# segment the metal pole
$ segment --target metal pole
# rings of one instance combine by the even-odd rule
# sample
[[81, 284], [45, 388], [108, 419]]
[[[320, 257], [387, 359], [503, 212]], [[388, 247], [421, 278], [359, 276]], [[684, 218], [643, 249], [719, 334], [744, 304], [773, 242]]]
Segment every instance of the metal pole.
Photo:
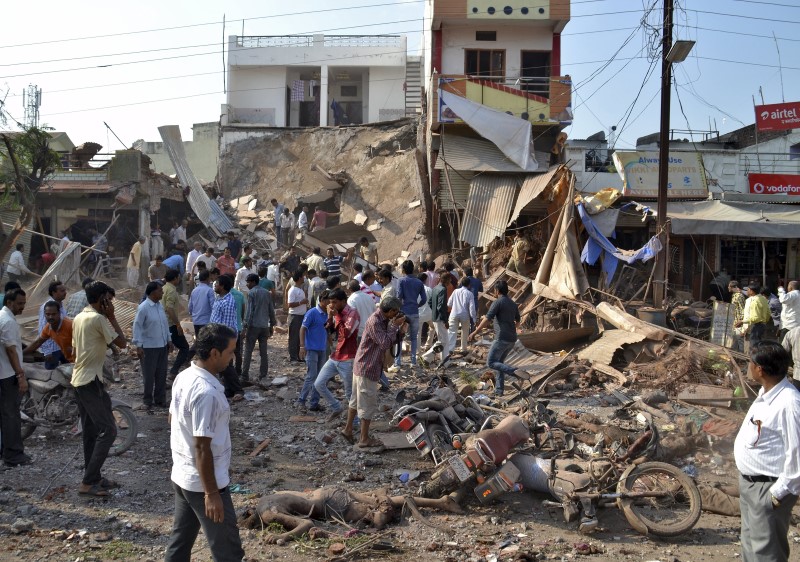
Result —
[[657, 205], [657, 232], [664, 244], [662, 251], [658, 253], [655, 270], [653, 291], [655, 308], [663, 308], [666, 288], [668, 248], [665, 244], [668, 240], [664, 231], [667, 221], [668, 173], [671, 79], [671, 62], [666, 58], [672, 46], [673, 14], [673, 0], [664, 0], [664, 8], [662, 58], [661, 109], [659, 152], [658, 196]]

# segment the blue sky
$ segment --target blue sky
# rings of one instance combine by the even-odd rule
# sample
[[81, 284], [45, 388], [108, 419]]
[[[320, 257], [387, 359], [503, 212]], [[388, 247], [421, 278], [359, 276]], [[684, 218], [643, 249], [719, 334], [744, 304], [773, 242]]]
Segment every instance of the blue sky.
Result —
[[[185, 138], [191, 138], [191, 123], [218, 120], [224, 97], [221, 47], [224, 34], [272, 35], [321, 33], [336, 34], [408, 34], [410, 54], [418, 54], [423, 11], [422, 1], [359, 0], [278, 2], [149, 0], [102, 10], [97, 3], [73, 3], [65, 10], [63, 3], [41, 0], [35, 6], [16, 1], [4, 7], [4, 33], [0, 43], [0, 100], [7, 90], [6, 108], [16, 119], [23, 119], [22, 90], [31, 83], [43, 88], [42, 122], [68, 132], [74, 142], [96, 141], [110, 151], [123, 147], [104, 127], [104, 120], [128, 146], [136, 139], [159, 140], [158, 125], [180, 124]], [[752, 96], [770, 103], [789, 101], [800, 100], [800, 67], [796, 54], [800, 45], [800, 2], [796, 0], [677, 0], [675, 38], [698, 41], [688, 61], [676, 66], [671, 128], [727, 132], [753, 122]], [[648, 79], [648, 32], [639, 26], [646, 6], [657, 5], [647, 19], [650, 26], [660, 26], [662, 0], [573, 0], [572, 19], [563, 33], [562, 71], [573, 76], [575, 121], [567, 131], [572, 138], [581, 138], [616, 125], [621, 132], [617, 146], [631, 148], [638, 137], [659, 130], [659, 61]], [[782, 82], [775, 34], [783, 65]], [[228, 22], [223, 33], [223, 14]]]

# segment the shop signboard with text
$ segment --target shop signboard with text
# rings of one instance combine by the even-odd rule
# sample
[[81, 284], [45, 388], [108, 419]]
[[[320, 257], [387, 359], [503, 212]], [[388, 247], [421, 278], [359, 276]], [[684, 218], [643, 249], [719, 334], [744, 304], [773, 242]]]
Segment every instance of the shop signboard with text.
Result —
[[[617, 151], [612, 155], [617, 170], [623, 181], [623, 196], [629, 196], [656, 198], [658, 194], [659, 156], [658, 152], [622, 151]], [[668, 160], [668, 183], [667, 188], [668, 198], [704, 198], [708, 196], [708, 188], [701, 155], [696, 152], [670, 152]]]
[[782, 194], [800, 196], [800, 175], [784, 174], [771, 174], [751, 173], [748, 177], [750, 194], [771, 195]]
[[788, 130], [800, 128], [800, 101], [798, 102], [793, 102], [755, 106], [755, 110], [756, 126], [758, 131], [775, 131]]

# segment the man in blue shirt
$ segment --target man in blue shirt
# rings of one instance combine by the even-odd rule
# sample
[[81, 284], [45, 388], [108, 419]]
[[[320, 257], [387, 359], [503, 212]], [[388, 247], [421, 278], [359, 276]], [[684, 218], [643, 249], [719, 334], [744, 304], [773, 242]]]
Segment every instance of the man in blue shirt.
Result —
[[344, 260], [344, 256], [336, 255], [333, 247], [329, 247], [326, 252], [326, 257], [323, 261], [324, 265], [330, 276], [341, 276], [341, 265]]
[[173, 269], [177, 271], [181, 274], [180, 278], [180, 282], [177, 289], [182, 295], [184, 291], [184, 286], [185, 260], [184, 256], [178, 253], [176, 253], [161, 262], [169, 269]]
[[[417, 277], [413, 276], [414, 266], [412, 260], [405, 260], [401, 266], [404, 276], [399, 280], [396, 296], [402, 300], [401, 311], [407, 319], [409, 324], [409, 334], [411, 346], [411, 367], [417, 367], [417, 350], [419, 326], [419, 306], [428, 301], [424, 284]], [[395, 358], [393, 366], [388, 369], [392, 373], [400, 370], [402, 351], [400, 350]]]
[[162, 286], [156, 282], [151, 282], [146, 286], [145, 293], [147, 298], [138, 307], [133, 326], [133, 336], [132, 343], [140, 363], [144, 386], [143, 404], [136, 409], [147, 410], [152, 409], [153, 405], [160, 408], [167, 408], [166, 393], [166, 382], [170, 336], [167, 318], [164, 310], [160, 302], [163, 295]]
[[326, 360], [326, 353], [328, 338], [328, 333], [325, 326], [328, 318], [329, 291], [324, 290], [320, 293], [317, 305], [305, 312], [300, 330], [300, 338], [301, 344], [299, 353], [301, 359], [305, 360], [307, 367], [307, 373], [296, 405], [301, 408], [305, 407], [305, 400], [310, 397], [309, 411], [321, 411], [322, 409], [319, 404], [320, 396], [314, 387], [314, 383], [322, 366]]
[[[214, 302], [210, 318], [210, 323], [217, 323], [225, 325], [235, 331], [238, 337], [240, 330], [240, 322], [237, 312], [236, 300], [231, 293], [233, 286], [233, 281], [230, 276], [222, 275], [217, 280], [214, 287], [217, 297]], [[241, 384], [236, 370], [232, 361], [220, 374], [225, 387], [225, 395], [234, 402], [242, 401], [244, 396]]]
[[199, 273], [197, 286], [193, 290], [189, 299], [188, 309], [193, 322], [195, 339], [202, 327], [209, 323], [215, 298], [214, 291], [209, 282], [210, 274], [208, 270], [204, 270]]

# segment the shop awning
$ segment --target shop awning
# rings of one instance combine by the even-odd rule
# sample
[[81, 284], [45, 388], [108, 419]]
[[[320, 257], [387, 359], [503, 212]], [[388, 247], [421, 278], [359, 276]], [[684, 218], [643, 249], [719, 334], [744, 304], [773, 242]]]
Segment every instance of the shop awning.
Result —
[[[530, 169], [523, 169], [509, 159], [491, 141], [456, 134], [444, 133], [438, 141], [439, 154], [434, 169], [443, 170], [445, 165], [449, 165], [451, 169], [463, 171], [524, 173], [538, 170], [535, 165]], [[543, 162], [547, 162], [547, 153], [535, 152], [536, 159]]]
[[525, 177], [512, 215], [508, 222], [508, 226], [518, 219], [519, 215], [526, 206], [529, 203], [539, 196], [550, 184], [554, 177], [561, 167], [559, 166], [554, 166], [544, 173], [535, 175], [532, 174]]
[[496, 237], [503, 236], [515, 197], [517, 183], [517, 179], [515, 175], [488, 173], [476, 176], [472, 180], [461, 232], [460, 239], [475, 247], [482, 247], [487, 245]]
[[796, 238], [800, 236], [800, 207], [780, 204], [734, 202], [715, 201], [681, 202], [668, 202], [668, 215], [671, 221], [671, 233], [678, 235], [716, 235], [761, 238]]

